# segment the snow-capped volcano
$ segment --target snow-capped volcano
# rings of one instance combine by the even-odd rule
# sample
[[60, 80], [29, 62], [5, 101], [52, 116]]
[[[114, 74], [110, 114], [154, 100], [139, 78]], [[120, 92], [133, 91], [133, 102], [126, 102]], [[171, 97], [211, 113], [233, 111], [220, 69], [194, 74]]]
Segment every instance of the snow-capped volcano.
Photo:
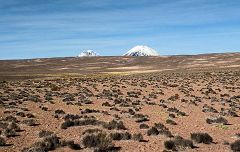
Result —
[[124, 56], [158, 56], [159, 54], [153, 49], [147, 46], [139, 45], [140, 46], [136, 46], [131, 49], [126, 53], [125, 52]]
[[85, 57], [98, 56], [97, 53], [92, 50], [86, 50], [82, 52], [77, 56], [80, 57]]

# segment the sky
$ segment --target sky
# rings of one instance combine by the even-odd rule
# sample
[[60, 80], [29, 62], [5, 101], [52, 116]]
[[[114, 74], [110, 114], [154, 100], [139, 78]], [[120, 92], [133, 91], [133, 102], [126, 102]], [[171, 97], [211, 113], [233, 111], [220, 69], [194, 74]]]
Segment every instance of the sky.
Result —
[[155, 49], [161, 55], [201, 54], [206, 53], [240, 52], [240, 0], [0, 0], [0, 59], [17, 59], [32, 58], [55, 57], [77, 56], [83, 50], [91, 49], [103, 56], [120, 56], [136, 45], [146, 45]]

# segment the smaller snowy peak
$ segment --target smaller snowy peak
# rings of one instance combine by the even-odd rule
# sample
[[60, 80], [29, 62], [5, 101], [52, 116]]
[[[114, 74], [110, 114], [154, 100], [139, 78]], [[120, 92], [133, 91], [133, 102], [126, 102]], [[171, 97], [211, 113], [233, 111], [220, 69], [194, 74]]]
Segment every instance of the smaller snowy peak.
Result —
[[77, 56], [80, 57], [87, 57], [98, 56], [97, 53], [92, 50], [86, 50], [82, 52]]
[[122, 56], [159, 56], [159, 54], [153, 49], [147, 46], [139, 45], [137, 46], [136, 46], [131, 49], [126, 53]]

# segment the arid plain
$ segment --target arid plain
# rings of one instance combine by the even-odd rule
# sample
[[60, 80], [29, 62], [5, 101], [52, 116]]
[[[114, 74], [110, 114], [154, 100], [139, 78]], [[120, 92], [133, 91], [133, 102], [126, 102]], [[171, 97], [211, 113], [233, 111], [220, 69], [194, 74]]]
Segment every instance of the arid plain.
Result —
[[0, 61], [0, 134], [0, 151], [12, 152], [17, 151], [32, 152], [55, 151], [120, 151], [124, 152], [167, 151], [211, 151], [218, 152], [233, 151], [238, 152], [240, 148], [240, 53], [227, 53], [223, 54], [211, 54], [180, 56], [156, 57], [99, 57], [35, 59]]

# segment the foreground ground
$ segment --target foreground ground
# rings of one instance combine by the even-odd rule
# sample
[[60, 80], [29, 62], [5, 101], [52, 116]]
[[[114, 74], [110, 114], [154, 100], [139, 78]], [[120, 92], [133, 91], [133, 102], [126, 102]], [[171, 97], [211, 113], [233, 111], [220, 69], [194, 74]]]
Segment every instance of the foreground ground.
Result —
[[[201, 68], [190, 71], [185, 68], [180, 70], [160, 71], [130, 74], [99, 75], [79, 77], [43, 77], [36, 79], [29, 79], [18, 81], [2, 81], [0, 84], [0, 117], [1, 115], [0, 128], [1, 135], [0, 142], [0, 151], [74, 151], [78, 150], [83, 151], [168, 151], [174, 150], [195, 151], [213, 151], [220, 152], [239, 150], [240, 131], [240, 69], [234, 64], [228, 64], [229, 68]], [[235, 62], [240, 62], [235, 59]]]

